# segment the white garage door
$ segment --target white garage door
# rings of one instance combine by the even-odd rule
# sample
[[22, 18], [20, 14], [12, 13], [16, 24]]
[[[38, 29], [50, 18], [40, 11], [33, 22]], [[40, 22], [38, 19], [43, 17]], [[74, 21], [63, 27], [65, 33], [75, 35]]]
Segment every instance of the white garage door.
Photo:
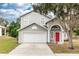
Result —
[[24, 42], [45, 42], [46, 44], [47, 40], [47, 33], [45, 32], [41, 32], [35, 31], [33, 32], [28, 32], [24, 33], [22, 37], [23, 37], [22, 40]]

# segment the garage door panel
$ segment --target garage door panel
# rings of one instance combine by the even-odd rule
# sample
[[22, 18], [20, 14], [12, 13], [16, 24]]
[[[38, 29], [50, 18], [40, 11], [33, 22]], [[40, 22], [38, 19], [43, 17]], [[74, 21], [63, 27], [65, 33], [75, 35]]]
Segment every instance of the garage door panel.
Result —
[[22, 37], [23, 37], [23, 40], [21, 41], [26, 42], [46, 42], [47, 40], [47, 33], [45, 32], [27, 32], [25, 33], [24, 33]]

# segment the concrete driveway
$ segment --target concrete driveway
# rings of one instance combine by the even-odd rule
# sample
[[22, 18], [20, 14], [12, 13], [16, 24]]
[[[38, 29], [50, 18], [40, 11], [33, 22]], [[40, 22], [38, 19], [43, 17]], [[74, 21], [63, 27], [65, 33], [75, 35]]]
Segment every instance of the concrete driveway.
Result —
[[14, 50], [9, 53], [11, 55], [20, 55], [33, 56], [49, 56], [53, 55], [53, 53], [50, 48], [49, 48], [47, 44], [22, 44], [20, 45], [14, 49]]

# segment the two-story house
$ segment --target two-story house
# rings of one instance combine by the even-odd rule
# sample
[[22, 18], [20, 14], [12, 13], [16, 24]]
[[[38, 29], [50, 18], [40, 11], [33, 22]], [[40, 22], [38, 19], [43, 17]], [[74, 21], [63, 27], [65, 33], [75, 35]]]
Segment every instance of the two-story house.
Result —
[[50, 18], [45, 16], [33, 11], [32, 11], [28, 13], [23, 15], [19, 18], [21, 18], [20, 25], [21, 23], [21, 28], [19, 29], [18, 42], [21, 43], [55, 43], [60, 44], [64, 43], [64, 40], [67, 39], [67, 35], [65, 31], [61, 25], [59, 20], [55, 18], [53, 19]]

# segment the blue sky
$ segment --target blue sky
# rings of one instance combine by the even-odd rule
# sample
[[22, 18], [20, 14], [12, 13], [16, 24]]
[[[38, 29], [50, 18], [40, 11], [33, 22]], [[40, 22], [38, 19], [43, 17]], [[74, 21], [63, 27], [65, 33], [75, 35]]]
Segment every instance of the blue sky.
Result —
[[33, 4], [21, 3], [0, 3], [0, 17], [4, 17], [2, 18], [6, 19], [11, 22], [12, 21], [14, 20], [23, 14], [27, 13], [33, 10], [32, 5]]

